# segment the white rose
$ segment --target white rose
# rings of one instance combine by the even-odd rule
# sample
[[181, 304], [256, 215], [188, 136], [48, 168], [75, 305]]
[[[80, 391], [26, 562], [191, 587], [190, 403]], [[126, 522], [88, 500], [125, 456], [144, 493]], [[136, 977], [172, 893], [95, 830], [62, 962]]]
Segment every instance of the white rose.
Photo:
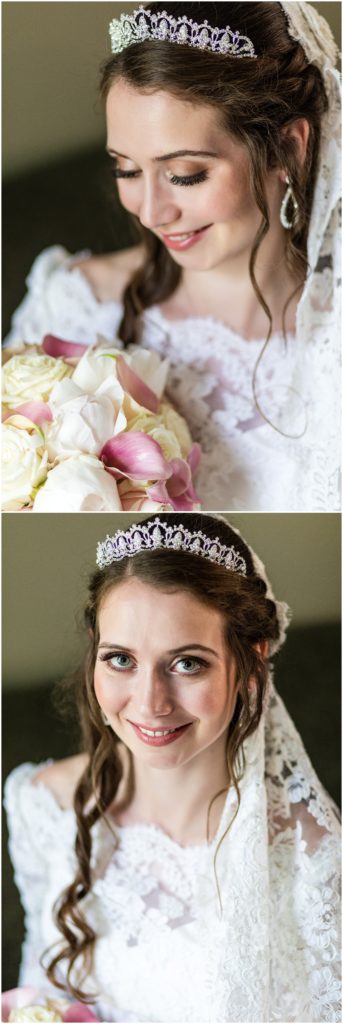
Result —
[[[2, 478], [3, 510], [18, 510], [26, 504], [30, 504], [34, 496], [35, 489], [45, 480], [47, 473], [48, 454], [41, 437], [36, 430], [19, 429], [21, 428], [5, 421], [2, 425]], [[20, 416], [16, 422], [20, 422]]]
[[160, 406], [160, 414], [164, 427], [169, 431], [174, 433], [180, 446], [182, 457], [187, 459], [192, 447], [192, 438], [186, 421], [169, 403], [165, 402]]
[[50, 397], [50, 405], [53, 415], [53, 420], [46, 429], [46, 441], [50, 462], [79, 452], [98, 455], [105, 443], [116, 433], [124, 429], [126, 424], [119, 410], [116, 419], [113, 404], [110, 398], [105, 395], [99, 396], [84, 394], [74, 381], [68, 379], [56, 385]]
[[48, 1009], [44, 1006], [38, 1005], [32, 1005], [11, 1010], [8, 1019], [9, 1022], [36, 1022], [61, 1022], [63, 1018], [54, 1011]]
[[61, 462], [50, 471], [43, 487], [38, 491], [33, 508], [33, 512], [68, 512], [91, 511], [121, 511], [121, 505], [115, 480], [105, 469], [102, 463], [93, 456], [80, 454], [69, 458]]
[[158, 443], [167, 462], [171, 461], [173, 459], [181, 458], [182, 456], [181, 450], [177, 438], [173, 432], [165, 429], [164, 425], [158, 425], [148, 430], [144, 430], [144, 428], [139, 426], [134, 428], [137, 430], [143, 429], [145, 433], [149, 435], [152, 439]]
[[167, 403], [163, 403], [158, 414], [153, 414], [143, 410], [134, 417], [129, 419], [129, 431], [141, 431], [150, 436], [159, 444], [167, 461], [176, 458], [187, 458], [192, 446], [192, 439], [187, 425], [184, 419]]
[[47, 401], [56, 382], [71, 374], [72, 368], [61, 359], [56, 359], [36, 351], [14, 356], [6, 362], [2, 372], [3, 382], [3, 402], [9, 409], [13, 409], [30, 400]]
[[123, 390], [117, 378], [116, 371], [116, 359], [121, 350], [108, 348], [106, 350], [92, 347], [83, 354], [73, 374], [73, 380], [86, 394], [106, 395], [112, 400], [117, 410], [122, 405], [124, 394]]

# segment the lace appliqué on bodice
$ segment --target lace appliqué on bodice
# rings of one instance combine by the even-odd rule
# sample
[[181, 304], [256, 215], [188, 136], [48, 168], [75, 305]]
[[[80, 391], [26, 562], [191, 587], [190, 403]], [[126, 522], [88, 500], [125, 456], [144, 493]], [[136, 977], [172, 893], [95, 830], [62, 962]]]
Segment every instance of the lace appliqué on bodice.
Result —
[[[339, 833], [335, 808], [316, 777], [300, 738], [279, 697], [272, 688], [268, 709], [257, 730], [245, 744], [245, 769], [240, 783], [241, 805], [235, 818], [236, 795], [229, 789], [218, 832], [212, 844], [182, 848], [154, 825], [115, 827], [116, 840], [102, 820], [93, 828], [93, 885], [82, 909], [97, 935], [92, 976], [87, 977], [87, 989], [97, 994], [97, 1010], [104, 1021], [310, 1022], [339, 1021], [340, 934], [338, 908], [340, 869]], [[12, 858], [25, 911], [28, 934], [20, 982], [46, 987], [45, 975], [38, 971], [38, 958], [43, 949], [59, 937], [52, 923], [52, 905], [64, 886], [73, 879], [75, 826], [73, 811], [61, 811], [46, 787], [30, 785], [37, 766], [24, 765], [14, 771], [6, 784]], [[213, 863], [215, 849], [223, 836], [216, 862], [221, 906], [219, 902]]]
[[[154, 825], [116, 828], [118, 846], [104, 823], [100, 821], [93, 830], [94, 843], [92, 862], [94, 882], [91, 894], [84, 900], [83, 910], [97, 934], [93, 975], [87, 978], [87, 990], [98, 994], [97, 1009], [103, 1020], [134, 1021], [209, 1021], [211, 1017], [211, 993], [207, 978], [208, 920], [203, 921], [197, 897], [199, 878], [208, 878], [213, 860], [213, 844], [181, 848]], [[75, 838], [75, 821], [73, 812], [59, 809], [52, 795], [43, 785], [32, 786], [31, 780], [38, 766], [26, 764], [15, 770], [6, 783], [6, 802], [11, 832], [10, 852], [15, 866], [15, 876], [25, 910], [27, 934], [20, 980], [22, 985], [29, 981], [50, 995], [53, 990], [37, 962], [43, 949], [60, 937], [52, 923], [52, 905], [62, 888], [72, 880], [75, 868], [73, 846]]]

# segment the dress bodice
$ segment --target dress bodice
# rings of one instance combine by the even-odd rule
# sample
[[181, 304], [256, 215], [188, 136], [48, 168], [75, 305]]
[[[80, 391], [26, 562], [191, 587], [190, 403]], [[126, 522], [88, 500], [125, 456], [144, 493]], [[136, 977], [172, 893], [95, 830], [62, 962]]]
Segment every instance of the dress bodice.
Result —
[[[203, 916], [198, 897], [200, 879], [206, 881], [213, 871], [214, 843], [182, 847], [155, 825], [115, 826], [113, 834], [101, 820], [94, 828], [92, 862], [94, 882], [91, 893], [83, 903], [83, 909], [97, 934], [92, 975], [87, 977], [87, 990], [98, 994], [96, 1006], [101, 1019], [112, 1021], [210, 1021], [212, 1013], [208, 949], [209, 910]], [[45, 784], [31, 785], [39, 766], [25, 763], [12, 773], [6, 784], [6, 800], [11, 836], [10, 848], [17, 882], [26, 914], [27, 933], [20, 976], [21, 984], [29, 983], [47, 994], [56, 994], [38, 963], [42, 951], [61, 936], [52, 923], [51, 907], [61, 891], [74, 877], [76, 820], [73, 810], [62, 810]]]
[[[197, 490], [204, 509], [275, 511], [335, 510], [339, 508], [339, 414], [336, 401], [337, 373], [335, 344], [331, 348], [325, 335], [321, 343], [317, 337], [303, 349], [297, 335], [289, 335], [286, 343], [281, 333], [272, 336], [258, 366], [256, 388], [260, 412], [256, 406], [253, 390], [254, 371], [264, 344], [264, 339], [246, 341], [227, 326], [212, 318], [191, 317], [184, 320], [167, 320], [157, 306], [145, 311], [142, 343], [169, 358], [168, 394], [171, 400], [188, 422], [194, 440], [201, 443], [202, 458], [197, 477]], [[79, 268], [73, 268], [73, 259], [60, 247], [52, 247], [37, 258], [28, 279], [28, 293], [14, 316], [9, 343], [40, 343], [46, 332], [91, 345], [100, 334], [112, 343], [116, 337], [122, 310], [120, 302], [98, 302], [89, 283]]]
[[[134, 825], [110, 828], [102, 818], [92, 827], [91, 890], [82, 901], [82, 912], [96, 935], [92, 969], [87, 975], [87, 991], [96, 997], [96, 1012], [103, 1021], [198, 1022], [316, 1022], [340, 1020], [338, 885], [340, 866], [339, 831], [332, 803], [320, 784], [280, 698], [273, 692], [266, 718], [244, 744], [244, 771], [239, 783], [240, 806], [233, 786], [229, 787], [217, 834], [210, 844], [182, 847], [155, 825]], [[9, 824], [11, 856], [25, 914], [26, 932], [20, 982], [56, 995], [38, 961], [44, 949], [61, 938], [53, 922], [53, 905], [60, 893], [75, 878], [75, 810], [62, 810], [45, 784], [31, 785], [39, 766], [26, 763], [12, 772], [6, 781], [5, 800]], [[60, 967], [61, 979], [65, 979], [65, 961]]]

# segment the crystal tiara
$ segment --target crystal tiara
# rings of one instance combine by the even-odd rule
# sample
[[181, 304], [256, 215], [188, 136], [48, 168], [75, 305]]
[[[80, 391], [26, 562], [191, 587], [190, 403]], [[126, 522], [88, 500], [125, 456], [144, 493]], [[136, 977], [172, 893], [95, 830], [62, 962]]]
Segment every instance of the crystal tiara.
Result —
[[126, 557], [132, 557], [141, 551], [152, 550], [163, 548], [198, 555], [241, 575], [246, 576], [247, 568], [245, 560], [233, 546], [229, 547], [221, 543], [218, 537], [214, 539], [206, 536], [202, 531], [189, 531], [184, 524], [170, 525], [156, 517], [152, 521], [134, 524], [126, 531], [118, 530], [113, 537], [107, 536], [104, 542], [98, 542], [96, 562], [100, 569]]
[[185, 15], [181, 17], [175, 18], [164, 10], [155, 14], [141, 6], [131, 14], [122, 13], [119, 19], [113, 19], [108, 27], [111, 40], [111, 49], [113, 53], [119, 53], [131, 45], [147, 40], [162, 40], [216, 53], [238, 57], [256, 57], [253, 43], [249, 38], [231, 30], [229, 26], [223, 29], [210, 26], [207, 20], [198, 23]]

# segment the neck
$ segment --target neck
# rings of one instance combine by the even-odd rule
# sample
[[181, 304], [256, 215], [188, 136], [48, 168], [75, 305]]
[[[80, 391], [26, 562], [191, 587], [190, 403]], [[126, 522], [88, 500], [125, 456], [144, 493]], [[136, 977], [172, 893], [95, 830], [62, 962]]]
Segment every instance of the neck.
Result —
[[[185, 269], [182, 276], [179, 293], [186, 315], [212, 315], [221, 320], [246, 339], [263, 337], [268, 330], [269, 320], [256, 294], [249, 271], [250, 249], [245, 248], [206, 272], [207, 283], [205, 290], [203, 271], [189, 270]], [[282, 317], [284, 306], [294, 291], [295, 293], [286, 312], [285, 326], [288, 331], [294, 330], [296, 309], [301, 293], [304, 281], [292, 275], [287, 267], [283, 245], [278, 229], [271, 229], [261, 243], [257, 254], [254, 269], [255, 279], [265, 302], [269, 309], [273, 320], [273, 331], [281, 331], [283, 323]]]
[[[121, 819], [123, 823], [153, 823], [160, 827], [181, 845], [206, 842], [207, 838], [212, 839], [218, 827], [229, 783], [225, 752], [226, 737], [220, 737], [207, 749], [183, 765], [168, 769], [157, 769], [135, 758], [134, 763], [135, 788], [132, 801]], [[207, 825], [208, 811], [211, 801], [216, 795], [209, 817], [209, 833], [207, 837]], [[221, 790], [226, 791], [219, 796]]]

